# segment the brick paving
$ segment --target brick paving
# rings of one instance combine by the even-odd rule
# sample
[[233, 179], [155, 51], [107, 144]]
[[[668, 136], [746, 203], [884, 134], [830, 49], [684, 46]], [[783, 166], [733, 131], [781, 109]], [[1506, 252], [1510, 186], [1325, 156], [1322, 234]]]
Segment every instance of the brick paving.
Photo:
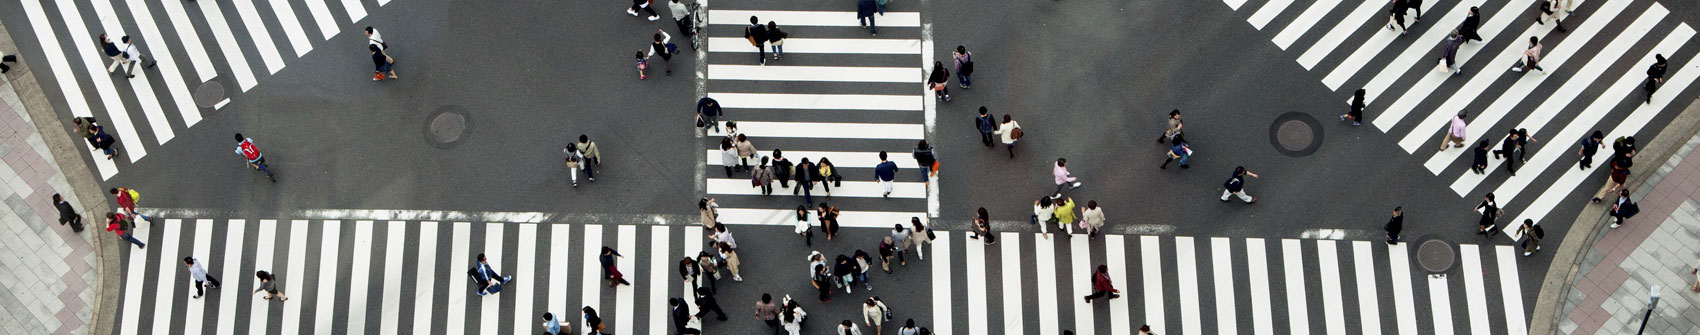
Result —
[[[104, 232], [95, 215], [79, 202], [29, 116], [9, 80], [0, 77], [0, 139], [0, 334], [87, 334], [95, 300], [96, 258], [92, 234]], [[62, 194], [85, 218], [86, 231], [77, 233], [57, 222], [58, 214], [50, 199], [54, 193]]]

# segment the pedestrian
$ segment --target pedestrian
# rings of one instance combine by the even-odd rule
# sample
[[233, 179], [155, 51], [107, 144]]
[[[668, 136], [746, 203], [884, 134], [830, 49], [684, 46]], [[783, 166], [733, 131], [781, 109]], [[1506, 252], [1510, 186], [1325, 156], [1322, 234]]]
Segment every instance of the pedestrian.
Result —
[[542, 316], [544, 321], [541, 325], [544, 329], [544, 333], [551, 335], [558, 335], [571, 334], [571, 328], [570, 323], [562, 325], [553, 313], [545, 312]]
[[1259, 175], [1247, 170], [1242, 166], [1238, 166], [1235, 170], [1232, 177], [1224, 183], [1225, 189], [1220, 199], [1223, 203], [1229, 201], [1230, 195], [1236, 196], [1247, 204], [1251, 204], [1256, 202], [1256, 198], [1248, 195], [1244, 190], [1244, 177], [1249, 175], [1250, 177], [1259, 178]]
[[1180, 110], [1176, 109], [1168, 113], [1167, 124], [1163, 133], [1157, 140], [1158, 143], [1162, 143], [1180, 134], [1183, 126]]
[[906, 319], [905, 324], [900, 330], [899, 328], [898, 335], [916, 335], [920, 334], [920, 330], [917, 327], [914, 319], [910, 318], [911, 319]]
[[1696, 292], [1700, 292], [1700, 261], [1697, 261], [1695, 268], [1691, 270], [1691, 274], [1695, 276], [1695, 282], [1691, 287], [1691, 291]]
[[763, 293], [759, 301], [756, 302], [754, 309], [756, 319], [761, 320], [769, 326], [773, 334], [777, 335], [781, 332], [782, 328], [779, 322], [779, 316], [781, 313], [781, 308], [772, 301], [771, 295], [767, 293]]
[[385, 41], [382, 37], [381, 33], [376, 30], [370, 26], [364, 27], [364, 34], [367, 36], [369, 45], [376, 45], [383, 49], [388, 49], [389, 47]]
[[1481, 229], [1477, 232], [1486, 236], [1492, 236], [1496, 220], [1503, 214], [1503, 210], [1496, 203], [1493, 193], [1489, 193], [1485, 195], [1484, 199], [1474, 210], [1480, 214], [1479, 225]]
[[862, 335], [861, 331], [856, 326], [852, 321], [848, 320], [843, 320], [840, 324], [835, 334], [840, 335]]
[[103, 152], [108, 160], [113, 160], [118, 152], [112, 147], [117, 143], [111, 135], [104, 131], [104, 127], [97, 127], [89, 129], [90, 137], [89, 137], [92, 147]]
[[1516, 153], [1520, 135], [1517, 129], [1510, 129], [1506, 138], [1502, 143], [1501, 149], [1492, 151], [1495, 159], [1500, 159], [1503, 154], [1508, 171], [1511, 176], [1515, 176], [1514, 160], [1512, 160], [1512, 154]]
[[812, 231], [809, 230], [810, 227], [808, 210], [805, 205], [798, 205], [795, 215], [795, 222], [794, 233], [802, 236], [805, 240], [805, 246], [812, 246]]
[[585, 160], [582, 166], [586, 173], [590, 182], [595, 182], [594, 166], [599, 166], [601, 162], [599, 149], [595, 142], [589, 140], [587, 135], [581, 133], [576, 144], [577, 151], [582, 155]]
[[828, 203], [824, 202], [818, 205], [817, 214], [821, 229], [826, 236], [828, 243], [835, 237], [840, 225], [838, 219], [840, 212], [837, 207], [831, 206]]
[[1460, 148], [1464, 146], [1467, 127], [1466, 119], [1468, 112], [1461, 110], [1456, 116], [1448, 121], [1448, 131], [1443, 138], [1441, 150], [1449, 149], [1449, 145]]
[[132, 216], [141, 218], [151, 224], [153, 222], [152, 217], [138, 213], [136, 209], [139, 202], [140, 196], [139, 192], [132, 189], [121, 187], [109, 188], [109, 194], [115, 195], [115, 200], [122, 211]]
[[936, 176], [939, 164], [933, 147], [925, 140], [920, 140], [916, 148], [912, 151], [912, 155], [920, 168], [923, 182], [930, 184], [931, 177]]
[[603, 245], [600, 253], [599, 260], [604, 271], [604, 276], [609, 282], [609, 287], [616, 287], [621, 284], [631, 286], [630, 282], [624, 279], [623, 273], [619, 269], [615, 258], [624, 258], [617, 250]]
[[891, 259], [895, 256], [900, 256], [900, 250], [898, 250], [897, 243], [893, 238], [889, 236], [882, 237], [882, 238], [877, 250], [880, 254], [882, 270], [890, 275], [891, 271], [889, 265]]
[[1351, 106], [1346, 114], [1341, 115], [1341, 121], [1349, 120], [1352, 121], [1354, 126], [1360, 126], [1363, 119], [1362, 113], [1365, 107], [1365, 98], [1366, 90], [1361, 88], [1355, 91]]
[[374, 66], [373, 81], [379, 81], [387, 79], [399, 79], [392, 67], [396, 61], [377, 45], [369, 45], [369, 49]]
[[[200, 299], [204, 294], [206, 289], [217, 289], [221, 287], [220, 281], [216, 278], [207, 273], [206, 269], [195, 258], [185, 256], [183, 261], [191, 275], [191, 277], [195, 282], [196, 294], [191, 298]], [[268, 295], [267, 299], [271, 298]]]
[[1406, 1], [1406, 7], [1416, 12], [1412, 17], [1412, 25], [1413, 25], [1420, 21], [1422, 10], [1422, 0], [1403, 0]]
[[1655, 54], [1654, 58], [1655, 62], [1647, 69], [1648, 78], [1644, 86], [1647, 96], [1644, 103], [1649, 105], [1652, 96], [1663, 83], [1668, 64], [1666, 60], [1662, 54]]
[[695, 290], [696, 297], [695, 301], [699, 311], [694, 315], [697, 317], [705, 317], [709, 311], [713, 311], [718, 315], [716, 320], [723, 321], [729, 320], [713, 296], [713, 292], [708, 288], [704, 287], [700, 287]]
[[827, 157], [820, 157], [820, 161], [815, 164], [819, 173], [821, 184], [825, 190], [827, 199], [831, 200], [831, 187], [842, 187], [843, 176], [837, 172], [834, 166]]
[[796, 301], [792, 300], [788, 294], [783, 299], [783, 308], [781, 314], [781, 327], [791, 335], [801, 335], [801, 324], [804, 320], [807, 314]]
[[930, 72], [927, 83], [927, 89], [935, 91], [935, 95], [938, 100], [947, 102], [951, 100], [948, 90], [949, 71], [944, 69], [941, 61], [935, 61], [933, 68]]
[[769, 21], [767, 25], [767, 38], [773, 52], [775, 60], [783, 58], [783, 45], [785, 40], [788, 36], [788, 34], [779, 29], [775, 21]]
[[513, 276], [503, 276], [496, 271], [488, 262], [485, 254], [481, 253], [476, 257], [478, 261], [474, 268], [475, 275], [482, 287], [477, 294], [483, 296], [497, 293], [501, 291], [501, 285], [513, 280]]
[[103, 33], [99, 36], [102, 49], [105, 55], [111, 58], [113, 62], [107, 69], [109, 74], [113, 74], [118, 69], [128, 62], [123, 53], [123, 49], [109, 39], [108, 35]]
[[636, 67], [640, 76], [640, 80], [644, 80], [648, 78], [646, 72], [648, 65], [648, 61], [651, 55], [646, 54], [644, 50], [640, 49], [635, 56], [636, 62], [635, 60]]
[[731, 138], [722, 138], [720, 142], [722, 165], [727, 178], [731, 178], [734, 171], [740, 168], [737, 152]]
[[877, 26], [874, 15], [878, 10], [878, 6], [875, 0], [857, 0], [857, 16], [860, 26], [864, 29], [869, 29], [871, 36], [877, 36]]
[[123, 54], [127, 60], [128, 68], [125, 70], [126, 78], [134, 78], [133, 71], [136, 65], [140, 63], [147, 63], [146, 68], [153, 68], [157, 64], [157, 60], [152, 60], [140, 51], [139, 47], [134, 44], [130, 36], [124, 36], [120, 38], [123, 44]]
[[766, 57], [765, 50], [763, 45], [769, 38], [765, 25], [760, 24], [757, 16], [751, 16], [749, 21], [751, 25], [745, 28], [745, 38], [758, 50], [758, 63], [765, 67]]
[[755, 186], [760, 188], [763, 195], [771, 195], [773, 191], [772, 183], [774, 178], [774, 173], [768, 165], [768, 157], [763, 157], [760, 161], [755, 171], [752, 172], [752, 181]]
[[1107, 296], [1107, 299], [1115, 299], [1120, 297], [1118, 289], [1114, 288], [1112, 280], [1109, 274], [1107, 265], [1097, 265], [1097, 267], [1091, 276], [1092, 294], [1084, 296], [1085, 303], [1090, 304], [1094, 298]]
[[1458, 75], [1462, 73], [1461, 67], [1456, 62], [1456, 55], [1463, 42], [1463, 39], [1457, 30], [1453, 30], [1447, 37], [1443, 45], [1441, 56], [1439, 60], [1442, 72], [1447, 72], [1451, 75]]
[[81, 232], [84, 228], [82, 221], [82, 217], [75, 211], [71, 204], [67, 201], [59, 194], [52, 194], [53, 203], [59, 214], [58, 222], [62, 225], [69, 224], [74, 232]]
[[698, 127], [704, 128], [705, 132], [711, 127], [715, 133], [720, 131], [719, 119], [723, 114], [723, 110], [716, 100], [706, 96], [699, 99], [696, 108]]
[[[953, 53], [953, 60], [959, 83], [959, 88], [967, 89], [971, 87], [971, 83], [970, 78], [971, 74], [974, 70], [974, 65], [971, 59], [972, 54], [965, 49], [965, 46], [959, 45]], [[881, 0], [882, 2], [879, 7], [881, 8], [881, 15], [883, 15], [884, 2], [885, 0]]]
[[735, 281], [741, 282], [742, 280], [739, 269], [741, 262], [736, 252], [735, 247], [725, 242], [719, 242], [716, 245], [721, 257], [733, 275], [734, 282]]
[[1621, 153], [1614, 153], [1614, 158], [1610, 161], [1611, 169], [1609, 175], [1610, 187], [1603, 190], [1592, 199], [1593, 202], [1600, 202], [1602, 196], [1620, 190], [1626, 188], [1625, 184], [1630, 173], [1629, 169], [1634, 164], [1629, 152], [1623, 152]]
[[1529, 41], [1529, 47], [1524, 51], [1522, 59], [1519, 64], [1510, 69], [1514, 72], [1522, 72], [1528, 68], [1532, 68], [1540, 72], [1544, 75], [1546, 71], [1538, 65], [1542, 47], [1537, 36], [1530, 36]]
[[981, 239], [985, 245], [990, 245], [995, 244], [995, 236], [991, 235], [991, 230], [988, 211], [984, 207], [980, 207], [976, 211], [973, 223], [975, 231], [968, 237], [975, 239]]
[[1539, 240], [1544, 237], [1544, 230], [1534, 223], [1533, 219], [1525, 219], [1518, 231], [1517, 234], [1524, 237], [1521, 246], [1524, 251], [1523, 255], [1527, 257], [1531, 256], [1533, 252], [1540, 250]]
[[1087, 232], [1089, 239], [1091, 239], [1101, 235], [1101, 229], [1105, 224], [1105, 218], [1102, 210], [1095, 200], [1089, 200], [1086, 206], [1082, 211], [1082, 226]]
[[648, 21], [655, 21], [659, 19], [659, 16], [650, 6], [653, 0], [633, 0], [633, 5], [626, 11], [634, 17], [639, 15], [637, 11], [640, 9], [649, 14]]
[[1555, 23], [1556, 32], [1563, 33], [1568, 31], [1562, 26], [1562, 22], [1559, 18], [1557, 11], [1561, 10], [1560, 5], [1551, 0], [1543, 0], [1537, 8], [1538, 9], [1536, 18], [1534, 20], [1536, 24], [1544, 24], [1543, 20], [1547, 20], [1549, 19]]
[[993, 135], [996, 130], [998, 125], [989, 114], [985, 106], [979, 107], [979, 115], [975, 119], [976, 126], [981, 136], [981, 140], [986, 147], [992, 148], [994, 140]]
[[1385, 242], [1389, 245], [1393, 245], [1397, 244], [1399, 235], [1402, 230], [1403, 219], [1402, 206], [1396, 206], [1393, 210], [1392, 215], [1387, 223], [1383, 227], [1386, 232], [1388, 238]]
[[699, 279], [701, 271], [694, 257], [686, 254], [679, 262], [679, 271], [682, 281], [690, 287], [700, 287]]
[[1066, 166], [1067, 163], [1065, 158], [1059, 158], [1053, 168], [1053, 173], [1054, 181], [1057, 187], [1052, 198], [1060, 197], [1063, 191], [1080, 187], [1082, 183], [1078, 181], [1078, 178], [1073, 176], [1068, 170]]
[[1408, 4], [1405, 0], [1390, 0], [1392, 7], [1389, 12], [1390, 16], [1390, 21], [1386, 28], [1389, 30], [1393, 30], [1395, 26], [1399, 27], [1401, 35], [1408, 33], [1408, 28], [1405, 23], [1405, 16], [1409, 9]]
[[853, 254], [852, 259], [853, 261], [851, 269], [856, 281], [862, 283], [865, 289], [870, 291], [872, 290], [869, 272], [872, 268], [874, 261], [873, 256], [861, 249], [857, 249]]
[[134, 244], [140, 249], [145, 249], [145, 243], [135, 238], [130, 232], [125, 229], [126, 224], [122, 214], [110, 212], [107, 215], [108, 226], [105, 230], [113, 232], [119, 236], [125, 241]]
[[662, 57], [665, 65], [665, 75], [671, 76], [672, 70], [670, 59], [673, 54], [677, 51], [676, 45], [670, 42], [671, 36], [662, 29], [658, 29], [657, 33], [653, 35], [653, 40], [649, 48], [648, 56], [654, 56], [658, 54]]
[[895, 224], [893, 230], [890, 235], [894, 249], [894, 252], [899, 260], [901, 266], [906, 266], [906, 260], [904, 253], [912, 244], [912, 231], [905, 228], [903, 224]]
[[590, 306], [584, 306], [582, 309], [585, 325], [588, 335], [600, 335], [605, 328], [605, 325], [595, 309]]
[[11, 68], [9, 65], [3, 63], [9, 62], [16, 63], [16, 55], [7, 55], [2, 51], [0, 51], [0, 74], [8, 73]]
[[1624, 223], [1625, 219], [1635, 216], [1639, 211], [1638, 204], [1630, 200], [1629, 190], [1624, 189], [1618, 192], [1620, 193], [1610, 211], [1610, 215], [1614, 218], [1614, 222], [1609, 226], [1612, 228], [1618, 228]]
[[832, 300], [830, 298], [833, 278], [828, 268], [824, 265], [814, 265], [814, 274], [811, 279], [811, 283], [817, 290], [819, 294], [819, 301], [823, 303], [828, 303]]
[[573, 183], [572, 186], [576, 188], [578, 185], [578, 171], [583, 167], [589, 165], [584, 162], [585, 158], [578, 150], [576, 146], [570, 144], [563, 148], [564, 161], [569, 170], [569, 174]]
[[[692, 39], [694, 34], [695, 23], [692, 18], [692, 14], [687, 6], [678, 0], [672, 0], [668, 2], [670, 14], [675, 22], [678, 29], [682, 37]], [[693, 43], [693, 50], [696, 50], [697, 46]]]
[[720, 277], [719, 270], [719, 261], [711, 254], [707, 250], [699, 252], [694, 263], [698, 268], [698, 272], [701, 278], [706, 278], [708, 283], [707, 288], [711, 290], [717, 289], [717, 281]]
[[924, 261], [924, 249], [921, 247], [925, 244], [932, 244], [936, 238], [936, 234], [917, 217], [912, 217], [911, 222], [911, 238], [914, 242], [913, 244], [919, 259]]
[[798, 191], [801, 191], [805, 197], [805, 203], [812, 204], [812, 189], [815, 183], [820, 179], [819, 172], [808, 158], [803, 158], [795, 168], [793, 179], [797, 182], [793, 190], [793, 195], [797, 195]]
[[877, 7], [877, 13], [879, 16], [883, 16], [886, 8], [890, 0], [876, 0]]
[[1060, 197], [1053, 203], [1057, 206], [1054, 215], [1055, 221], [1058, 226], [1059, 231], [1064, 233], [1064, 236], [1069, 236], [1073, 234], [1074, 223], [1077, 217], [1075, 212], [1076, 204], [1070, 197]]
[[1170, 143], [1170, 147], [1166, 154], [1167, 157], [1164, 163], [1159, 166], [1160, 169], [1166, 169], [1167, 164], [1178, 159], [1180, 161], [1179, 166], [1184, 169], [1189, 168], [1188, 161], [1192, 151], [1182, 135], [1177, 134]]
[[788, 159], [783, 157], [783, 151], [776, 149], [771, 153], [772, 169], [773, 173], [779, 182], [781, 188], [788, 189], [790, 188], [789, 184], [793, 171], [794, 164]]
[[751, 168], [750, 159], [755, 157], [759, 151], [754, 147], [752, 143], [745, 134], [738, 134], [734, 143], [739, 159], [739, 165], [742, 170], [746, 171], [750, 171]]
[[1008, 150], [1010, 158], [1014, 158], [1013, 149], [1016, 145], [1018, 141], [1024, 134], [1021, 130], [1020, 126], [1017, 122], [1013, 121], [1011, 116], [1007, 114], [1003, 116], [1003, 121], [995, 131], [1002, 137], [1001, 140]]
[[275, 297], [281, 298], [279, 301], [287, 301], [288, 297], [281, 292], [276, 286], [275, 281], [275, 276], [269, 272], [261, 270], [256, 272], [256, 276], [259, 281], [258, 286], [253, 292], [253, 294], [257, 294], [263, 291], [269, 293], [263, 299], [271, 299]]
[[1487, 156], [1490, 151], [1490, 145], [1486, 140], [1482, 140], [1476, 147], [1474, 150], [1473, 161], [1471, 167], [1472, 171], [1478, 174], [1486, 174], [1485, 170], [1488, 164], [1488, 160]]
[[811, 251], [807, 259], [809, 262], [809, 275], [812, 277], [814, 274], [815, 266], [824, 266], [829, 264], [826, 259], [824, 255], [817, 250], [811, 250]]
[[862, 314], [865, 324], [876, 331], [876, 335], [883, 334], [883, 322], [889, 320], [891, 315], [890, 310], [877, 296], [873, 296], [865, 300], [862, 309]]
[[1578, 152], [1581, 157], [1579, 161], [1578, 169], [1584, 170], [1592, 168], [1592, 161], [1593, 157], [1597, 152], [1600, 147], [1603, 147], [1603, 140], [1604, 136], [1601, 131], [1595, 130], [1592, 135], [1582, 140], [1579, 144], [1581, 147]]
[[100, 127], [93, 116], [87, 117], [73, 117], [72, 121], [74, 126], [74, 132], [82, 137], [92, 146], [96, 145], [95, 138]]
[[[1518, 134], [1515, 149], [1519, 161], [1526, 163], [1528, 161], [1526, 153], [1529, 142], [1539, 142], [1538, 139], [1531, 136], [1526, 128], [1519, 128], [1514, 131]], [[1510, 160], [1510, 154], [1506, 153], [1506, 159]]]
[[719, 207], [714, 198], [701, 198], [699, 201], [699, 212], [701, 223], [705, 229], [712, 229], [720, 224], [717, 221], [718, 214], [717, 209]]
[[853, 284], [860, 269], [856, 268], [856, 262], [850, 257], [843, 254], [839, 254], [834, 261], [832, 270], [833, 280], [832, 284], [836, 287], [842, 287], [846, 289], [846, 293], [853, 293]]
[[884, 192], [882, 196], [888, 198], [893, 191], [893, 184], [898, 168], [894, 163], [889, 161], [887, 152], [882, 150], [878, 155], [880, 162], [875, 167], [874, 171], [876, 179]]

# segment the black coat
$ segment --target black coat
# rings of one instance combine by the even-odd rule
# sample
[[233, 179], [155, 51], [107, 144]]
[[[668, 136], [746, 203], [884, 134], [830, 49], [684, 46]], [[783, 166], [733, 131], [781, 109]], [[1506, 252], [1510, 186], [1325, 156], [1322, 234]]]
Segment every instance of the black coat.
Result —
[[75, 211], [69, 202], [62, 201], [54, 205], [58, 209], [59, 215], [58, 222], [62, 224], [73, 222], [80, 222], [81, 218]]
[[1475, 35], [1480, 24], [1480, 16], [1467, 16], [1459, 28], [1462, 35], [1469, 36], [1473, 36]]
[[812, 163], [808, 165], [800, 165], [794, 170], [793, 178], [800, 183], [808, 183], [821, 180], [822, 176], [819, 174], [819, 170]]
[[1390, 218], [1390, 219], [1384, 227], [1387, 233], [1391, 235], [1395, 235], [1399, 234], [1402, 230], [1402, 223], [1404, 219], [1402, 215], [1398, 215]]

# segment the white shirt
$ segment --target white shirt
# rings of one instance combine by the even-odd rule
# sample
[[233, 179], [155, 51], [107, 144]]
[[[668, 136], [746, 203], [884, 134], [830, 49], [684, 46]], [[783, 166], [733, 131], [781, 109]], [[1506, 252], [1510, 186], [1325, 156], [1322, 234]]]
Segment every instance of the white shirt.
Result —
[[142, 55], [139, 50], [140, 49], [133, 44], [135, 43], [127, 43], [123, 45], [122, 49], [125, 55], [129, 58], [138, 58]]
[[382, 37], [380, 32], [375, 29], [374, 28], [369, 36], [368, 35], [369, 44], [382, 46], [382, 44], [384, 41]]
[[677, 21], [685, 19], [690, 13], [687, 7], [683, 3], [673, 2], [669, 1], [668, 4], [669, 9], [673, 19]]

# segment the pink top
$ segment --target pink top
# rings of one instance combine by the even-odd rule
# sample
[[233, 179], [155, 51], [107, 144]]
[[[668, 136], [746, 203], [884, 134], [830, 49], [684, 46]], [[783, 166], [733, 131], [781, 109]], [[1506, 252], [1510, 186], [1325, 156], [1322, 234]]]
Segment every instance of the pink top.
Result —
[[1053, 173], [1055, 180], [1055, 184], [1061, 184], [1077, 180], [1077, 178], [1071, 176], [1067, 169], [1063, 166], [1058, 165], [1054, 166]]
[[1450, 128], [1449, 131], [1451, 136], [1459, 138], [1464, 138], [1466, 134], [1466, 130], [1467, 126], [1465, 122], [1462, 117], [1456, 117], [1451, 120]]

